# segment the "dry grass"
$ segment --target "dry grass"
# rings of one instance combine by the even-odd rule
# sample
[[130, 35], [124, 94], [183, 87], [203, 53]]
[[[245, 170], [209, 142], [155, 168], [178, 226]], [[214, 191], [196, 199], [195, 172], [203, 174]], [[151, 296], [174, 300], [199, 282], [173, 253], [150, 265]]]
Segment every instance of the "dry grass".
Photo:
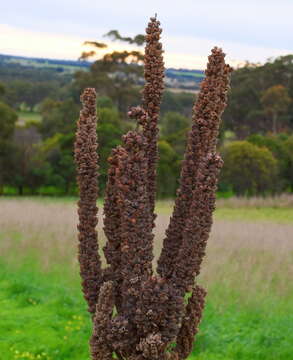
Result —
[[273, 208], [293, 208], [293, 194], [283, 194], [278, 196], [272, 197], [234, 197], [226, 199], [217, 199], [217, 207], [222, 208], [262, 208], [266, 207]]
[[[272, 197], [233, 197], [225, 199], [223, 198], [217, 199], [217, 209], [264, 209], [268, 208], [273, 209], [293, 209], [293, 194], [283, 194], [278, 196]], [[173, 205], [173, 200], [166, 200], [158, 203], [158, 211], [169, 214], [171, 210]], [[292, 220], [293, 223], [293, 217]]]
[[[201, 277], [201, 281], [210, 288], [217, 284], [241, 294], [244, 299], [248, 300], [255, 296], [256, 292], [263, 294], [272, 293], [284, 295], [289, 294], [292, 289], [291, 280], [293, 276], [293, 224], [281, 224], [258, 221], [252, 222], [216, 220], [213, 229], [208, 245], [207, 256], [204, 263]], [[77, 220], [75, 203], [69, 202], [43, 202], [27, 199], [0, 199], [0, 252], [7, 260], [33, 253], [39, 258], [43, 267], [47, 269], [55, 264], [64, 263], [69, 267], [76, 268], [76, 251], [77, 235], [76, 226]], [[164, 212], [158, 216], [156, 231], [155, 252], [156, 258], [160, 252], [163, 237], [170, 217]], [[99, 239], [102, 247], [105, 240], [102, 231], [102, 222], [100, 218], [99, 227]]]

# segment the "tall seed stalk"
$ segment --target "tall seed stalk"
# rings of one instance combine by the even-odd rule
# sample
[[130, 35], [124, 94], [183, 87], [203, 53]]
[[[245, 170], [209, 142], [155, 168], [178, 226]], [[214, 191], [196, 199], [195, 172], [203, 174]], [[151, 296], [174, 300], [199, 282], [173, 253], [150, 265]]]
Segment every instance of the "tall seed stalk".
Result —
[[[122, 360], [186, 359], [192, 350], [194, 339], [201, 319], [205, 301], [206, 291], [196, 283], [212, 224], [212, 214], [214, 209], [218, 175], [223, 162], [216, 152], [216, 146], [221, 116], [226, 106], [231, 69], [224, 61], [225, 56], [221, 49], [215, 47], [209, 57], [205, 78], [201, 84], [200, 92], [193, 108], [192, 125], [188, 137], [174, 209], [166, 235], [155, 276], [152, 265], [153, 255], [153, 228], [155, 224], [156, 168], [158, 160], [158, 122], [163, 89], [164, 69], [160, 22], [155, 18], [151, 18], [146, 31], [145, 64], [145, 84], [143, 92], [142, 106], [131, 108], [128, 115], [137, 120], [137, 129], [122, 136], [122, 145], [113, 149], [110, 157], [104, 207], [104, 231], [108, 241], [103, 249], [108, 266], [103, 270], [98, 252], [97, 226], [98, 166], [96, 124], [96, 94], [94, 89], [87, 88], [81, 97], [82, 104], [75, 145], [75, 157], [80, 195], [78, 206], [79, 224], [79, 259], [83, 290], [93, 322], [93, 332], [90, 342], [92, 360], [112, 360], [115, 356]], [[185, 295], [192, 293], [186, 305]]]

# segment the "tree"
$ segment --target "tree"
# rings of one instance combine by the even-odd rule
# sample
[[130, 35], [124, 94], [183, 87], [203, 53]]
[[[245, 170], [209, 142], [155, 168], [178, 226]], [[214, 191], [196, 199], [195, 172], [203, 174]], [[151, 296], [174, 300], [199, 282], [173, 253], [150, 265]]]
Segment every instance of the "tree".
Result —
[[224, 166], [221, 179], [223, 183], [231, 186], [233, 191], [238, 195], [257, 195], [275, 192], [276, 191], [277, 169], [277, 162], [270, 151], [266, 147], [261, 148], [246, 141], [236, 141], [229, 144], [222, 149], [222, 153], [224, 162]]
[[276, 134], [278, 127], [277, 121], [279, 116], [286, 113], [287, 109], [291, 102], [291, 98], [289, 97], [287, 89], [282, 85], [276, 85], [267, 89], [264, 93], [261, 98], [261, 102], [264, 108], [265, 112], [272, 120], [272, 133]]
[[265, 147], [271, 151], [274, 157], [277, 161], [278, 169], [278, 175], [279, 179], [278, 184], [278, 190], [285, 190], [291, 186], [292, 180], [292, 176], [290, 176], [290, 150], [288, 153], [287, 145], [288, 135], [284, 134], [279, 134], [275, 135], [271, 134], [265, 136], [258, 134], [254, 134], [247, 138], [247, 141], [262, 148]]
[[107, 96], [102, 96], [97, 99], [97, 107], [98, 109], [103, 108], [114, 109], [115, 107], [113, 102], [111, 98]]
[[[94, 50], [92, 50], [88, 52], [82, 52], [81, 56], [80, 56], [79, 60], [84, 61], [88, 60], [88, 58], [89, 58], [96, 55], [96, 51]], [[86, 41], [85, 40], [84, 45], [90, 45], [96, 47], [94, 48], [102, 49], [107, 47], [107, 45], [103, 43], [92, 41]]]
[[100, 145], [98, 150], [100, 159], [101, 188], [102, 192], [104, 190], [106, 183], [107, 172], [108, 168], [108, 164], [107, 160], [111, 153], [112, 148], [116, 147], [117, 145], [121, 144], [121, 137], [126, 130], [130, 128], [130, 125], [127, 123], [123, 123], [118, 112], [116, 108], [98, 108], [98, 112], [97, 110], [99, 120], [97, 128], [97, 133], [100, 140]]
[[13, 109], [7, 105], [1, 102], [0, 103], [0, 141], [4, 141], [8, 140], [12, 137], [17, 119], [17, 115]]
[[[269, 88], [280, 85], [286, 89], [290, 98], [293, 98], [293, 55], [287, 55], [268, 62], [263, 65], [247, 64], [243, 67], [238, 69], [233, 73], [231, 81], [231, 88], [228, 107], [223, 116], [225, 130], [228, 129], [236, 133], [238, 139], [244, 139], [251, 134], [256, 133], [265, 134], [272, 131], [272, 119], [269, 121], [263, 105], [261, 99], [264, 94]], [[283, 129], [275, 129], [278, 131], [285, 130], [284, 124], [289, 131], [293, 129], [293, 102], [291, 101], [282, 115]]]
[[145, 35], [141, 34], [139, 34], [132, 38], [130, 37], [125, 37], [121, 36], [119, 32], [116, 30], [112, 30], [105, 34], [104, 36], [112, 38], [113, 41], [117, 40], [127, 42], [130, 44], [134, 44], [140, 46], [144, 44], [145, 42]]
[[44, 81], [34, 81], [31, 79], [27, 80], [17, 79], [15, 80], [11, 80], [7, 85], [4, 98], [7, 103], [14, 108], [18, 109], [23, 103], [31, 110], [45, 98], [56, 93], [59, 89], [57, 81], [50, 80], [46, 82]]
[[189, 128], [185, 128], [175, 133], [168, 135], [170, 136], [163, 137], [163, 141], [164, 139], [172, 148], [176, 153], [179, 160], [181, 161], [183, 158], [184, 153], [186, 146], [186, 135], [188, 132]]
[[5, 88], [4, 84], [0, 83], [0, 97], [2, 97], [5, 93]]
[[72, 99], [67, 99], [63, 101], [56, 101], [47, 97], [41, 105], [40, 111], [42, 116], [42, 120], [39, 127], [43, 138], [47, 138], [52, 136], [57, 133], [67, 134], [70, 133], [74, 133], [75, 129], [75, 124], [74, 119], [78, 119], [79, 107]]
[[[107, 53], [93, 63], [90, 68], [89, 72], [78, 71], [75, 75], [75, 81], [73, 85], [77, 100], [81, 91], [86, 87], [90, 86], [95, 87], [100, 96], [107, 96], [111, 98], [120, 112], [126, 113], [129, 107], [135, 104], [139, 99], [140, 84], [142, 81], [143, 70], [142, 66], [143, 56], [141, 52], [136, 50], [124, 51], [115, 51]], [[138, 35], [132, 38], [121, 36], [117, 30], [113, 30], [105, 35], [116, 40], [123, 41], [131, 44], [142, 45], [144, 41], [143, 35]], [[96, 55], [96, 49], [107, 48], [106, 44], [93, 41], [86, 41], [85, 44], [93, 46], [95, 49], [87, 53], [83, 53], [82, 57], [85, 58]]]
[[169, 144], [165, 140], [161, 140], [158, 144], [159, 152], [159, 161], [157, 173], [158, 185], [158, 189], [157, 194], [160, 198], [173, 197], [175, 196], [177, 185], [177, 179], [179, 175], [180, 167], [180, 163], [178, 157], [176, 153]]
[[11, 169], [12, 167], [11, 175], [9, 180], [9, 184], [16, 187], [19, 195], [23, 195], [24, 187], [30, 188], [31, 192], [34, 193], [37, 187], [42, 184], [43, 178], [35, 171], [40, 165], [38, 157], [37, 147], [36, 145], [40, 143], [41, 138], [35, 126], [28, 126], [26, 127], [20, 127], [15, 129], [13, 140], [13, 152], [12, 156], [13, 160], [11, 163]]
[[182, 115], [190, 118], [191, 114], [191, 111], [194, 100], [194, 94], [185, 92], [176, 93], [166, 90], [163, 95], [161, 109], [161, 113], [163, 117], [168, 111], [180, 113]]
[[290, 189], [292, 193], [293, 191], [293, 135], [291, 135], [284, 143], [286, 151], [287, 157], [287, 165], [285, 173], [285, 178], [286, 178], [288, 182], [288, 186]]
[[56, 194], [67, 194], [74, 193], [76, 188], [74, 178], [74, 173], [75, 169], [72, 157], [74, 133], [62, 134], [58, 133], [53, 136], [44, 140], [38, 150], [38, 158], [41, 160], [37, 170], [37, 173], [44, 178], [42, 185], [47, 186], [54, 186]]
[[164, 136], [168, 136], [179, 132], [183, 130], [188, 128], [190, 124], [190, 120], [186, 117], [176, 112], [167, 112], [163, 117], [161, 121], [162, 131], [162, 135]]
[[15, 126], [17, 119], [17, 115], [14, 110], [4, 103], [0, 102], [0, 195], [3, 191], [3, 186], [9, 177], [9, 175], [11, 172], [11, 157], [13, 154], [13, 150], [12, 137], [14, 132]]

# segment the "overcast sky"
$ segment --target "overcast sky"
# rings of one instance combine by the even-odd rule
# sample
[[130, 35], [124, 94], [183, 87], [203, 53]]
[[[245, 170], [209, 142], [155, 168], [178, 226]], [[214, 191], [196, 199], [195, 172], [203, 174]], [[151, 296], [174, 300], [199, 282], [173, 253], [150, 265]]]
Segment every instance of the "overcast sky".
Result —
[[[213, 46], [221, 46], [227, 54], [227, 59], [234, 65], [245, 61], [256, 62], [264, 62], [268, 58], [293, 53], [293, 0], [281, 0], [277, 1], [269, 0], [203, 0], [199, 1], [185, 0], [153, 0], [143, 1], [123, 0], [119, 1], [101, 0], [2, 0], [0, 4], [0, 53], [29, 56], [72, 59], [77, 59], [83, 50], [82, 43], [86, 40], [107, 40], [101, 36], [112, 29], [117, 29], [124, 36], [130, 36], [143, 33], [149, 17], [157, 13], [163, 28], [163, 37], [166, 65], [170, 67], [195, 68], [204, 68], [207, 56]], [[111, 48], [121, 48], [123, 44], [112, 44]]]

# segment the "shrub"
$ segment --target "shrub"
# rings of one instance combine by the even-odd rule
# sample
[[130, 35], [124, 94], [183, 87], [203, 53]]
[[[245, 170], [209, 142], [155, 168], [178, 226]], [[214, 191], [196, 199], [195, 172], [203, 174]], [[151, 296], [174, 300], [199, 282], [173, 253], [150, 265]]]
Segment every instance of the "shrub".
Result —
[[287, 156], [287, 160], [286, 167], [285, 177], [288, 181], [288, 185], [290, 188], [291, 192], [293, 192], [293, 135], [291, 135], [284, 143], [285, 148]]
[[187, 117], [184, 116], [179, 113], [170, 111], [166, 113], [162, 119], [162, 133], [164, 136], [168, 136], [181, 131], [182, 130], [187, 129], [189, 125], [189, 121]]
[[293, 155], [292, 152], [292, 148], [290, 148], [290, 144], [292, 141], [293, 136], [289, 137], [287, 134], [269, 135], [264, 136], [259, 134], [255, 134], [248, 137], [247, 140], [252, 143], [260, 147], [265, 147], [270, 150], [277, 161], [279, 181], [278, 182], [278, 189], [282, 190], [286, 190], [291, 187], [293, 190], [293, 180], [292, 159]]
[[160, 157], [158, 167], [158, 172], [157, 176], [158, 188], [157, 195], [161, 198], [165, 198], [169, 196], [174, 196], [176, 191], [177, 185], [177, 176], [179, 172], [179, 162], [178, 157], [176, 153], [169, 143], [164, 140], [160, 140], [158, 144]]
[[221, 179], [224, 183], [229, 184], [237, 195], [255, 195], [264, 194], [276, 191], [277, 169], [277, 162], [270, 151], [264, 147], [261, 148], [246, 141], [236, 141], [224, 147], [222, 152], [224, 161], [224, 166]]

